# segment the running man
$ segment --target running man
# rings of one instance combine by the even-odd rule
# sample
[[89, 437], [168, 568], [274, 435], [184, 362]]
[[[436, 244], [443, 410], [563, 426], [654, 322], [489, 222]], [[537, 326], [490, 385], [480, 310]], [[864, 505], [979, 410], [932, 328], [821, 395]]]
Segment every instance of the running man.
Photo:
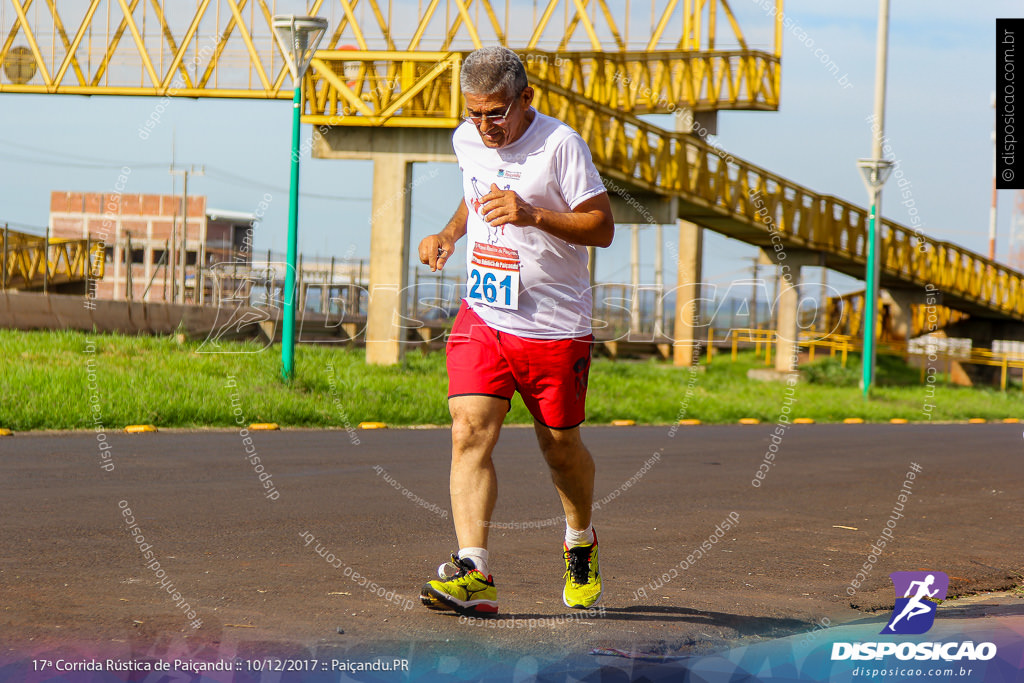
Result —
[[581, 439], [579, 425], [585, 420], [585, 400], [591, 353], [591, 300], [587, 246], [606, 247], [612, 243], [614, 226], [609, 199], [584, 140], [568, 126], [531, 108], [534, 94], [519, 56], [505, 47], [488, 47], [468, 55], [461, 68], [461, 88], [466, 101], [465, 122], [454, 132], [453, 145], [463, 176], [464, 197], [446, 228], [419, 243], [419, 259], [434, 271], [443, 268], [459, 239], [467, 235], [467, 290], [446, 346], [450, 412], [453, 420], [450, 489], [454, 523], [460, 550], [438, 569], [439, 578], [424, 585], [420, 599], [427, 608], [473, 615], [498, 612], [497, 593], [488, 565], [488, 529], [498, 493], [492, 453], [516, 390], [532, 414], [538, 442], [563, 506], [567, 525], [562, 551], [566, 566], [563, 602], [570, 608], [587, 608], [597, 603], [602, 591], [597, 539], [591, 521], [595, 466]]
[[[904, 616], [908, 621], [915, 616], [929, 613], [932, 609], [925, 603], [923, 599], [932, 597], [938, 593], [940, 589], [928, 590], [935, 583], [935, 576], [929, 573], [923, 581], [914, 581], [910, 583], [904, 597], [909, 597], [910, 599], [902, 611], [888, 626], [890, 631], [895, 632], [895, 626]], [[915, 591], [916, 586], [916, 592], [911, 598], [911, 593]]]

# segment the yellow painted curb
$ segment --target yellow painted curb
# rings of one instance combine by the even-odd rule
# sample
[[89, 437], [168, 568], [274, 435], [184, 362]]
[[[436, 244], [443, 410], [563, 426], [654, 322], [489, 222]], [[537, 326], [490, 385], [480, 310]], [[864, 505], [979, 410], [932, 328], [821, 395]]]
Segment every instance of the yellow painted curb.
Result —
[[974, 424], [981, 424], [986, 423], [986, 419], [982, 418], [970, 418], [967, 423]]
[[890, 419], [890, 424], [907, 424], [908, 420], [907, 419], [899, 418], [894, 418]]
[[1020, 422], [1021, 421], [1017, 418], [1005, 418], [1001, 421], [1004, 423], [1011, 424], [1015, 424]]
[[700, 425], [701, 421], [698, 419], [683, 419], [678, 421], [678, 425]]
[[755, 425], [760, 424], [760, 420], [756, 418], [741, 418], [738, 422], [745, 425]]
[[156, 432], [158, 431], [156, 427], [152, 425], [127, 425], [124, 430], [127, 433], [141, 433]]
[[612, 426], [634, 426], [636, 421], [629, 419], [619, 419], [617, 420], [613, 420], [611, 423]]
[[796, 418], [791, 421], [795, 424], [814, 424], [814, 419], [810, 418]]
[[9, 429], [5, 428], [0, 428], [0, 436], [12, 436], [13, 432]]
[[268, 431], [279, 430], [280, 428], [277, 423], [253, 423], [249, 425], [249, 429], [253, 431]]
[[843, 424], [861, 424], [865, 421], [861, 418], [847, 418], [843, 420]]
[[387, 427], [386, 423], [380, 422], [362, 422], [358, 424], [358, 428], [363, 429], [386, 429]]

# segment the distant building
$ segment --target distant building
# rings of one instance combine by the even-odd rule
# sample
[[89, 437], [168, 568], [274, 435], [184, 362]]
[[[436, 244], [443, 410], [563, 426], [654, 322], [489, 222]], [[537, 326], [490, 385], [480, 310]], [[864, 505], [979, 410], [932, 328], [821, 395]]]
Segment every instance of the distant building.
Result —
[[[258, 218], [254, 214], [207, 208], [206, 196], [188, 196], [184, 251], [181, 244], [182, 222], [182, 200], [180, 196], [147, 194], [89, 193], [53, 191], [51, 195], [49, 224], [52, 238], [88, 238], [106, 243], [105, 277], [96, 284], [95, 296], [99, 298], [156, 301], [175, 301], [182, 282], [181, 266], [184, 259], [184, 302], [197, 302], [210, 294], [211, 285], [207, 280], [207, 268], [216, 263], [252, 264], [253, 229]], [[197, 272], [196, 263], [203, 264]]]

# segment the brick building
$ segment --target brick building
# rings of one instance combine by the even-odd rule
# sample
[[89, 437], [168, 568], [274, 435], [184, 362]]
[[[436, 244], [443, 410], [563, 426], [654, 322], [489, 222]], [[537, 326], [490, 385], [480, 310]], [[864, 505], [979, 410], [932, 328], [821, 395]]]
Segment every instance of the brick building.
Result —
[[183, 251], [185, 272], [184, 302], [199, 301], [196, 283], [209, 294], [204, 268], [223, 262], [251, 263], [252, 232], [256, 218], [254, 214], [208, 209], [205, 196], [188, 196], [184, 251], [181, 247], [182, 219], [182, 200], [181, 196], [146, 194], [90, 193], [53, 191], [51, 195], [49, 224], [52, 238], [89, 238], [106, 243], [106, 270], [104, 278], [96, 284], [96, 298], [156, 301], [173, 301], [180, 286]]

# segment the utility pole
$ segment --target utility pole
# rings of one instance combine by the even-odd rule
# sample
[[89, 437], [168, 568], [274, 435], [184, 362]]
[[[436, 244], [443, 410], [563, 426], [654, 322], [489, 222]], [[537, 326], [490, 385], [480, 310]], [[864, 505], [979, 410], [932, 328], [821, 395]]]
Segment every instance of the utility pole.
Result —
[[[991, 137], [993, 144], [993, 181], [990, 213], [989, 230], [989, 259], [994, 261], [996, 257], [996, 239], [997, 217], [997, 182], [996, 173], [997, 167], [996, 132], [993, 130]], [[991, 99], [992, 108], [996, 109], [996, 98], [994, 92]]]
[[820, 252], [821, 284], [821, 291], [819, 305], [819, 315], [815, 318], [822, 321], [824, 331], [827, 333], [831, 331], [828, 325], [828, 318], [829, 312], [827, 291], [828, 287], [827, 283], [828, 275], [828, 270], [826, 262], [826, 256], [824, 252]]
[[663, 226], [659, 224], [655, 226], [655, 262], [654, 266], [655, 270], [655, 284], [657, 300], [655, 310], [654, 331], [656, 340], [664, 335], [664, 272], [663, 249]]
[[641, 327], [639, 280], [639, 225], [630, 225], [632, 231], [631, 240], [631, 283], [632, 287], [631, 300], [630, 333], [639, 334]]
[[[183, 179], [182, 201], [181, 206], [182, 225], [180, 239], [178, 273], [179, 280], [177, 298], [177, 303], [185, 303], [186, 272], [187, 258], [187, 221], [188, 215], [187, 194], [188, 178], [190, 174], [205, 176], [205, 166], [198, 168], [191, 166], [187, 169], [174, 169], [173, 163], [169, 172], [173, 175], [182, 175]], [[174, 274], [172, 269], [170, 274], [173, 283]], [[205, 236], [199, 235], [199, 241], [203, 240]], [[196, 266], [199, 267], [197, 251], [197, 259]]]
[[758, 302], [758, 292], [759, 280], [758, 282], [760, 259], [759, 255], [753, 258], [753, 273], [752, 296], [749, 314], [749, 327], [752, 329], [757, 329], [758, 319], [758, 314], [757, 310]]

